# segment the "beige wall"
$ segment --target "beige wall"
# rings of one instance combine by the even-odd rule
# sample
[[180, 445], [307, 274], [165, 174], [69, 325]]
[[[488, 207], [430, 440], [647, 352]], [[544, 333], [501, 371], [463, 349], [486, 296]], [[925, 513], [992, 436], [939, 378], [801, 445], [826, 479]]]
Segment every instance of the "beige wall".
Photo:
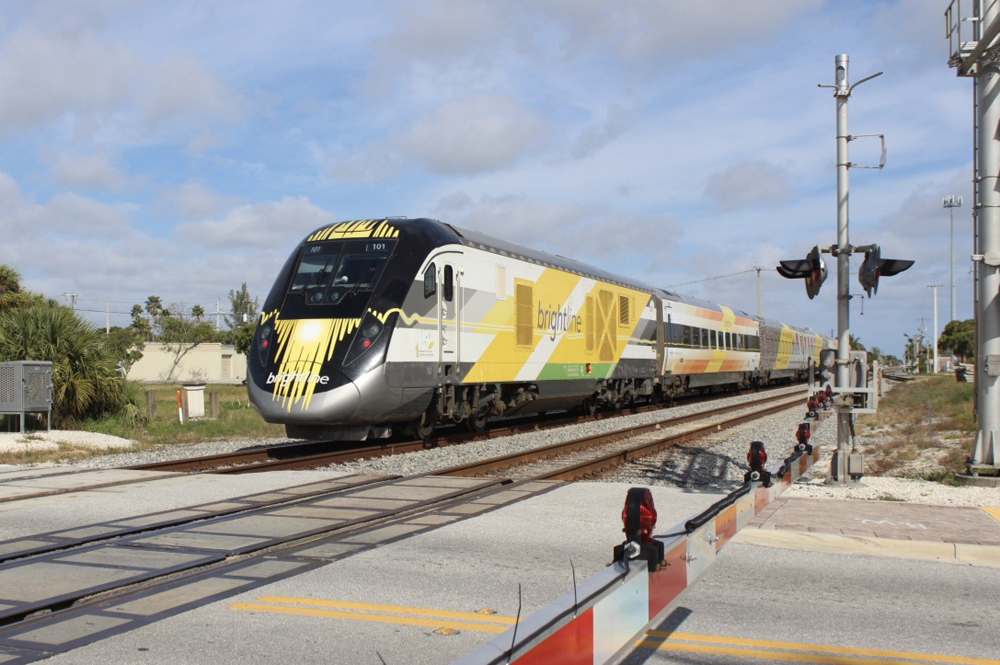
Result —
[[143, 351], [143, 357], [132, 366], [127, 375], [127, 379], [143, 382], [181, 382], [196, 381], [218, 383], [232, 382], [237, 383], [246, 378], [246, 356], [236, 353], [233, 346], [216, 343], [207, 343], [198, 345], [188, 351], [175, 366], [175, 353], [164, 344], [146, 342]]

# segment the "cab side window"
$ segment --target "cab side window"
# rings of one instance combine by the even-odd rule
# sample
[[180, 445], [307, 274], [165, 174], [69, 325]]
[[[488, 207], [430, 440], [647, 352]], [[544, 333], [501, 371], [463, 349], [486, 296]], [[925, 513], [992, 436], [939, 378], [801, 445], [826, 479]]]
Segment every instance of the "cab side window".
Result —
[[434, 263], [431, 263], [425, 271], [423, 279], [423, 289], [424, 297], [428, 298], [432, 296], [436, 293], [436, 267]]
[[445, 301], [450, 302], [453, 300], [454, 292], [454, 268], [450, 265], [444, 265], [444, 278], [443, 282], [444, 298]]

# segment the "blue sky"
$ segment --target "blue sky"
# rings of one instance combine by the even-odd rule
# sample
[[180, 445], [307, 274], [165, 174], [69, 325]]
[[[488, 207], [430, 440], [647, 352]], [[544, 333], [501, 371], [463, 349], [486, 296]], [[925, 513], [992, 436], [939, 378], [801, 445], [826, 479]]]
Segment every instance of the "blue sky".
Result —
[[[836, 54], [849, 53], [851, 81], [882, 70], [883, 76], [857, 87], [849, 105], [851, 134], [885, 133], [889, 159], [884, 171], [851, 170], [851, 242], [881, 244], [883, 256], [917, 260], [910, 272], [883, 280], [874, 300], [852, 300], [852, 333], [896, 355], [923, 320], [932, 335], [932, 284], [939, 284], [939, 328], [949, 320], [949, 217], [940, 198], [960, 194], [966, 203], [955, 215], [956, 308], [959, 320], [972, 317], [971, 247], [972, 85], [948, 68], [942, 0], [766, 0], [712, 3], [641, 0], [386, 0], [377, 3], [323, 2], [68, 0], [33, 3], [0, 0], [0, 262], [19, 269], [25, 287], [55, 298], [78, 293], [76, 307], [101, 326], [110, 302], [112, 325], [126, 325], [130, 306], [156, 294], [169, 304], [228, 310], [227, 293], [244, 282], [262, 298], [288, 254], [306, 233], [329, 221], [394, 215], [427, 216], [584, 261], [601, 268], [756, 313], [756, 272], [762, 265], [763, 315], [828, 333], [836, 327], [836, 266], [817, 299], [808, 301], [801, 282], [784, 280], [773, 270], [778, 261], [836, 242], [834, 104], [830, 91]], [[877, 162], [877, 140], [851, 143], [851, 162]], [[863, 294], [856, 278], [859, 256], [851, 264], [852, 294]]]

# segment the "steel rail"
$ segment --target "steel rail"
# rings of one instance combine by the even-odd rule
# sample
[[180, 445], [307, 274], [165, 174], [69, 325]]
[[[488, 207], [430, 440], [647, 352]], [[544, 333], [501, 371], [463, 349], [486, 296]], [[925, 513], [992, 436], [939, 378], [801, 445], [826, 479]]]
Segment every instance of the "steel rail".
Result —
[[719, 423], [714, 423], [683, 433], [660, 438], [654, 441], [645, 443], [595, 459], [570, 466], [538, 476], [538, 479], [555, 480], [576, 480], [598, 475], [611, 468], [623, 465], [631, 460], [651, 455], [664, 449], [670, 447], [777, 413], [801, 405], [799, 401], [779, 404], [729, 419]]
[[[790, 399], [788, 393], [746, 403], [726, 406], [640, 426], [630, 427], [615, 431], [581, 438], [461, 465], [439, 471], [434, 475], [451, 475], [470, 476], [485, 475], [515, 466], [580, 450], [599, 446], [623, 439], [632, 438], [660, 430], [733, 412], [770, 404], [782, 400], [788, 401], [756, 414], [747, 414], [721, 424], [716, 423], [684, 433], [672, 435], [663, 439], [672, 442], [662, 446], [673, 445], [716, 431], [795, 406], [802, 406], [801, 395], [796, 395]], [[565, 479], [539, 475], [538, 479]]]
[[[183, 472], [208, 472], [218, 474], [238, 474], [280, 470], [297, 470], [321, 468], [334, 464], [418, 451], [521, 433], [564, 427], [569, 425], [669, 408], [668, 404], [629, 407], [616, 414], [596, 414], [592, 416], [565, 416], [542, 418], [534, 416], [515, 422], [501, 422], [483, 433], [444, 434], [426, 442], [419, 440], [382, 443], [359, 447], [344, 447], [340, 450], [308, 453], [313, 450], [338, 444], [331, 442], [310, 442], [302, 444], [285, 444], [274, 447], [253, 449], [187, 459], [151, 463], [124, 467], [131, 470], [149, 470]], [[700, 396], [690, 402], [714, 401], [719, 396]], [[765, 399], [780, 399], [784, 394], [780, 397], [771, 396]], [[281, 455], [282, 459], [275, 459], [275, 455]], [[720, 407], [731, 411], [731, 407]]]

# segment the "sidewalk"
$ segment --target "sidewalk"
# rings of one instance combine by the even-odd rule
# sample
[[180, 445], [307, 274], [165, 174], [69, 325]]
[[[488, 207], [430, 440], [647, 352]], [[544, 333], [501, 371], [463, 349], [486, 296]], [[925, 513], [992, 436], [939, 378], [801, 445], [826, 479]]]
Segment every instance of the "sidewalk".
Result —
[[987, 507], [945, 506], [898, 502], [802, 498], [779, 498], [759, 513], [736, 539], [741, 542], [773, 547], [941, 561], [1000, 568], [1000, 508]]

